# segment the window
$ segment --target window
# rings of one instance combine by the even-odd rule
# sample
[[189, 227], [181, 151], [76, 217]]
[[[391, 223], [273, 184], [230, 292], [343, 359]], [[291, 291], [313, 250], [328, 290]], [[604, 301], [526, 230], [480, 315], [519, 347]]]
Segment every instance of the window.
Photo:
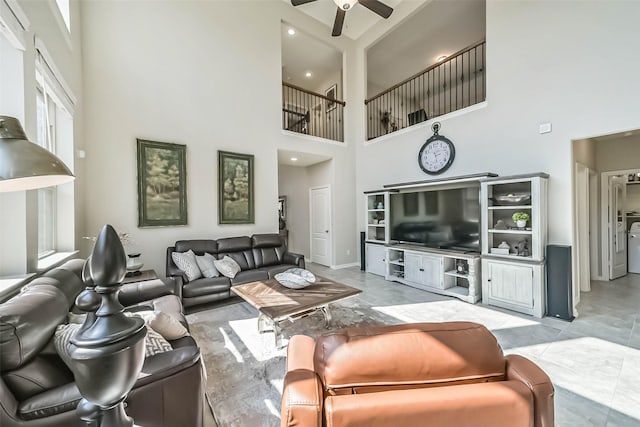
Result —
[[[56, 187], [50, 187], [38, 190], [38, 258], [42, 258], [55, 252], [56, 248], [56, 212], [57, 202]], [[48, 150], [55, 153], [56, 117], [56, 105], [52, 100], [50, 96], [45, 95], [43, 87], [38, 83], [37, 90], [37, 143]]]
[[70, 19], [69, 0], [56, 0], [56, 3], [59, 10], [61, 14], [65, 24], [68, 31], [70, 31]]

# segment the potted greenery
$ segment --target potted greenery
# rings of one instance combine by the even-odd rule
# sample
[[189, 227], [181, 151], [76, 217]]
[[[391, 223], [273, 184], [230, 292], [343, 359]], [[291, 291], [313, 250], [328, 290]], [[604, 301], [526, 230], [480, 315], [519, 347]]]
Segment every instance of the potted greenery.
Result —
[[521, 228], [525, 228], [526, 224], [530, 217], [528, 213], [524, 212], [515, 212], [512, 216], [513, 221], [515, 222], [517, 227]]

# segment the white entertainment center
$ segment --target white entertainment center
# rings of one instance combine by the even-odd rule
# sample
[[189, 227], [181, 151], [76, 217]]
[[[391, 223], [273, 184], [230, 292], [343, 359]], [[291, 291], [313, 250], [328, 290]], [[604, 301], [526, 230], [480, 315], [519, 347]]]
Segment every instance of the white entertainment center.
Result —
[[[473, 175], [447, 179], [389, 185], [382, 190], [365, 192], [366, 203], [365, 266], [367, 272], [382, 276], [386, 279], [428, 291], [458, 298], [469, 303], [481, 302], [540, 317], [545, 314], [545, 294], [544, 253], [547, 232], [546, 203], [548, 174], [539, 174], [499, 177], [492, 174]], [[404, 193], [429, 193], [443, 190], [460, 189], [470, 194], [471, 203], [478, 202], [479, 218], [474, 213], [466, 214], [479, 224], [479, 245], [477, 250], [456, 249], [424, 246], [416, 242], [394, 240], [393, 217], [401, 208], [398, 203], [393, 204], [392, 195]], [[526, 213], [528, 220], [524, 227], [518, 227], [512, 217], [515, 212]], [[444, 215], [438, 209], [438, 199], [431, 201], [436, 207], [431, 213], [433, 218]], [[406, 222], [414, 228], [427, 222], [413, 222], [407, 217]], [[415, 231], [408, 236], [426, 235]], [[404, 222], [394, 227], [407, 227]], [[443, 233], [434, 231], [429, 235], [437, 235]], [[442, 194], [434, 193], [436, 197], [442, 198]]]

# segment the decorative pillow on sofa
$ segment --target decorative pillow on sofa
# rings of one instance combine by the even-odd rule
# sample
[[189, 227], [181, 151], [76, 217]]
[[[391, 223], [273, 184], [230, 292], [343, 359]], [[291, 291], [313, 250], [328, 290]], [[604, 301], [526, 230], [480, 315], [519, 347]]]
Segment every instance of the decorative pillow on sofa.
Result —
[[226, 277], [230, 278], [234, 278], [241, 270], [240, 265], [234, 260], [228, 256], [225, 256], [222, 260], [218, 260], [214, 261], [214, 265], [219, 272]]
[[279, 283], [288, 288], [295, 289], [302, 289], [315, 283], [316, 279], [315, 275], [309, 271], [304, 269], [298, 268], [292, 268], [280, 273], [275, 275], [274, 277]]
[[172, 258], [177, 267], [186, 274], [189, 281], [192, 281], [202, 277], [202, 274], [198, 266], [194, 252], [191, 250], [182, 253], [180, 252], [172, 252]]
[[[54, 345], [59, 356], [70, 369], [73, 363], [70, 352], [70, 339], [82, 325], [80, 324], [65, 324], [57, 326], [54, 336]], [[160, 334], [147, 325], [147, 334], [145, 342], [145, 358], [158, 353], [169, 351], [173, 349], [170, 343]]]
[[162, 336], [166, 340], [170, 340], [172, 341], [183, 337], [189, 335], [188, 330], [174, 317], [166, 313], [158, 311], [142, 310], [144, 311], [132, 312], [125, 312], [125, 314], [132, 317], [136, 316], [142, 318], [147, 326]]
[[202, 256], [195, 255], [197, 265], [205, 278], [211, 278], [220, 276], [220, 274], [216, 268], [214, 262], [217, 260], [214, 256], [208, 253], [206, 253]]

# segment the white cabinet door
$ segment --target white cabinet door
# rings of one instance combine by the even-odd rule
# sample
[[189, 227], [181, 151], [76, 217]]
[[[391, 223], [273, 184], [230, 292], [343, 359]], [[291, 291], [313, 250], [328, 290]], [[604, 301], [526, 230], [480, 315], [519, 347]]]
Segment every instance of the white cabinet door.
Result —
[[507, 302], [507, 303], [520, 305], [527, 308], [533, 308], [533, 267], [518, 265], [510, 265], [490, 262], [489, 265], [488, 277], [489, 297], [495, 300]]
[[432, 287], [443, 288], [443, 280], [442, 257], [419, 254], [415, 253], [405, 252], [405, 279], [408, 281], [419, 285]]
[[418, 254], [407, 252], [405, 252], [405, 280], [414, 283], [422, 285], [424, 280], [424, 270], [422, 264], [422, 256]]
[[422, 255], [423, 282], [422, 283], [427, 286], [440, 288], [441, 290], [443, 287], [443, 258], [438, 256], [434, 256]]
[[370, 244], [366, 244], [366, 271], [372, 274], [380, 275], [381, 276], [385, 276], [386, 272], [386, 262], [385, 257], [386, 251], [386, 247], [382, 245]]
[[540, 264], [530, 264], [506, 262], [482, 259], [482, 280], [483, 284], [482, 291], [483, 303], [502, 307], [539, 317], [544, 316], [544, 266]]

